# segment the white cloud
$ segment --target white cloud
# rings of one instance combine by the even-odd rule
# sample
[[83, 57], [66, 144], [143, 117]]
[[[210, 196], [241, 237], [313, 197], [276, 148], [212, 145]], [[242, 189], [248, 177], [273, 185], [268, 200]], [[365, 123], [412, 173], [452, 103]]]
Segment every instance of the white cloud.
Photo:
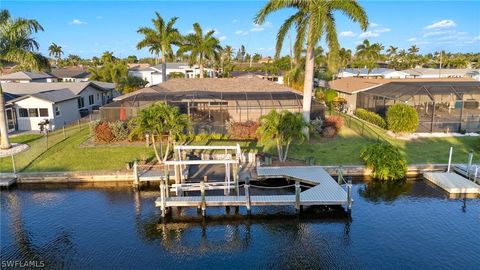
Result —
[[87, 23], [78, 19], [75, 19], [71, 21], [70, 24], [74, 25], [78, 25], [87, 24]]
[[351, 31], [343, 31], [342, 33], [341, 31], [339, 35], [345, 37], [355, 37], [356, 35], [357, 34]]
[[376, 27], [381, 26], [379, 24], [375, 23], [374, 24], [373, 22], [368, 25], [371, 27]]
[[374, 29], [371, 31], [378, 33], [390, 32], [392, 30], [389, 28], [383, 27], [379, 27]]
[[363, 38], [378, 37], [380, 34], [379, 33], [371, 31], [367, 31], [362, 33], [358, 36], [361, 38]]
[[253, 27], [255, 28], [251, 28], [250, 31], [253, 32], [259, 32], [264, 30], [264, 28], [262, 27]]
[[242, 30], [238, 30], [234, 33], [237, 35], [242, 35], [243, 36], [248, 35], [249, 32], [247, 31]]
[[451, 28], [456, 26], [457, 25], [454, 21], [449, 19], [444, 19], [446, 20], [442, 20], [426, 26], [425, 25], [424, 29], [432, 29], [447, 28]]
[[189, 29], [187, 33], [189, 34], [193, 34], [196, 32], [192, 29], [190, 29], [190, 31]]
[[448, 31], [433, 31], [427, 32], [423, 34], [423, 37], [438, 36], [447, 34], [451, 34], [455, 32], [455, 31], [450, 30]]
[[417, 41], [417, 38], [411, 37], [413, 38], [410, 38], [406, 41], [410, 42], [414, 42]]
[[226, 37], [225, 35], [218, 38], [220, 41], [223, 41], [227, 39], [227, 35]]

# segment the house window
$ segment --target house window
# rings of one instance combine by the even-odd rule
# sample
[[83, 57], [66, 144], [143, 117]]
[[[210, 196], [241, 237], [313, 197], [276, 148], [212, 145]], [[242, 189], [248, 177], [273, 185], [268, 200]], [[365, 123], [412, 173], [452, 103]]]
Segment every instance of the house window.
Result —
[[40, 107], [39, 112], [40, 117], [47, 117], [49, 116], [48, 111], [49, 110], [45, 108], [41, 108]]
[[28, 110], [24, 108], [19, 108], [19, 117], [28, 117]]
[[57, 104], [57, 106], [55, 106], [55, 115], [58, 116], [59, 116], [61, 112], [60, 113], [60, 108]]
[[84, 106], [84, 99], [85, 98], [81, 97], [78, 99], [78, 108], [84, 108], [85, 104]]
[[29, 117], [36, 117], [40, 116], [38, 114], [38, 109], [36, 108], [31, 108], [27, 110], [29, 111]]
[[94, 95], [89, 95], [89, 105], [93, 105], [94, 103]]
[[98, 93], [97, 94], [97, 100], [100, 100], [100, 97]]

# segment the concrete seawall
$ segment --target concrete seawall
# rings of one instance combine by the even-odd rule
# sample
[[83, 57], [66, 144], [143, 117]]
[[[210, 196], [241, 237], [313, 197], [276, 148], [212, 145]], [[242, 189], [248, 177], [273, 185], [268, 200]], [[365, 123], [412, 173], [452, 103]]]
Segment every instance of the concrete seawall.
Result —
[[[49, 172], [27, 173], [17, 173], [17, 183], [25, 184], [52, 183], [97, 183], [106, 182], [133, 182], [133, 175], [132, 171], [83, 171], [79, 172]], [[417, 164], [408, 166], [407, 177], [416, 177], [421, 175], [425, 172], [440, 171], [445, 171], [447, 167], [447, 164]], [[343, 167], [344, 176], [370, 176], [372, 171], [367, 169], [362, 165], [348, 165]], [[331, 176], [337, 176], [339, 166], [324, 166], [324, 168]]]

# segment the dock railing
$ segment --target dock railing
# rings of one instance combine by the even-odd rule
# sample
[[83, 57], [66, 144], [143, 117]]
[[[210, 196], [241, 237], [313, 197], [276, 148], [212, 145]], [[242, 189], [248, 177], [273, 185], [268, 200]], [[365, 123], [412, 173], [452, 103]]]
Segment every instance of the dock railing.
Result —
[[344, 185], [346, 186], [347, 196], [347, 210], [350, 214], [352, 207], [352, 201], [353, 203], [352, 196], [352, 182], [351, 178], [348, 178], [348, 180], [345, 180], [344, 176], [343, 178], [343, 167], [341, 164], [338, 169], [338, 183], [340, 186]]

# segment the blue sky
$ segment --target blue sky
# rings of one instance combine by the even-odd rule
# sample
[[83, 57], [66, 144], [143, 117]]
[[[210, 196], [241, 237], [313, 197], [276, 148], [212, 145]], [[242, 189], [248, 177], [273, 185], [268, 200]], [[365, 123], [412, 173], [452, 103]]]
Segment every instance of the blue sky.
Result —
[[[113, 51], [116, 56], [124, 57], [134, 54], [140, 57], [149, 56], [147, 50], [138, 51], [134, 46], [142, 37], [135, 32], [140, 26], [150, 26], [154, 11], [159, 11], [164, 18], [179, 16], [177, 27], [184, 34], [191, 32], [193, 22], [199, 22], [204, 29], [215, 29], [223, 45], [231, 45], [236, 49], [242, 44], [246, 46], [249, 53], [258, 52], [264, 55], [274, 55], [274, 50], [276, 33], [282, 22], [293, 11], [284, 10], [269, 16], [266, 23], [260, 26], [253, 24], [252, 19], [257, 11], [264, 5], [265, 1], [140, 1], [133, 2], [127, 1], [9, 1], [1, 0], [0, 7], [9, 10], [14, 17], [20, 16], [36, 19], [44, 26], [45, 32], [35, 35], [41, 46], [41, 52], [47, 54], [47, 48], [53, 42], [62, 46], [65, 54], [77, 54], [83, 57], [99, 55], [104, 51]], [[370, 23], [369, 29], [363, 33], [357, 24], [351, 22], [341, 14], [336, 14], [337, 28], [341, 45], [347, 48], [353, 48], [366, 37], [373, 42], [380, 42], [386, 47], [390, 45], [406, 48], [415, 43], [423, 53], [433, 52], [442, 49], [453, 52], [480, 52], [480, 1], [360, 1], [361, 5], [366, 9]], [[288, 40], [284, 45], [283, 54], [287, 53]]]

